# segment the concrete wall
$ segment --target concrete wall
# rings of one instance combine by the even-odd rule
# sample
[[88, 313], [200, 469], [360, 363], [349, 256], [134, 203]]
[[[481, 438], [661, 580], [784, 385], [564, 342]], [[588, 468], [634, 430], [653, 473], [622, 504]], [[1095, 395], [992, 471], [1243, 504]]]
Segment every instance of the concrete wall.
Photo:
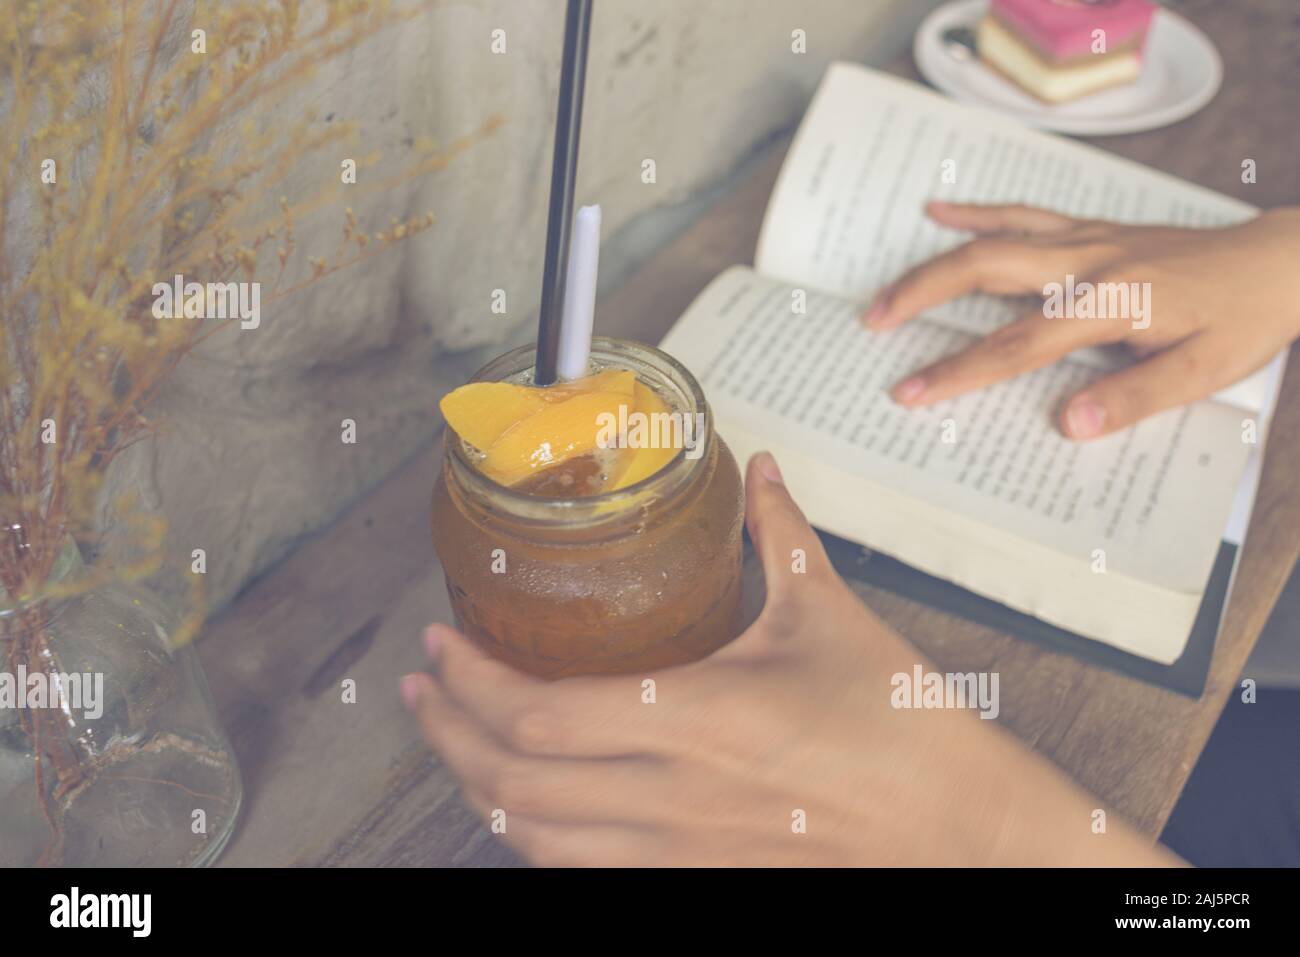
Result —
[[[361, 268], [330, 278], [284, 306], [264, 311], [262, 328], [217, 336], [183, 366], [162, 404], [166, 430], [117, 463], [109, 491], [134, 488], [171, 520], [170, 547], [183, 568], [193, 547], [208, 551], [208, 596], [218, 605], [430, 440], [437, 427], [436, 399], [488, 356], [530, 337], [539, 293], [563, 14], [561, 0], [471, 0], [438, 4], [414, 23], [379, 37], [318, 73], [309, 88], [261, 119], [271, 122], [316, 107], [319, 124], [352, 119], [362, 127], [364, 148], [399, 160], [422, 135], [446, 144], [498, 111], [506, 120], [497, 134], [442, 172], [355, 205], [364, 230], [383, 228], [390, 218], [433, 210], [439, 220], [430, 232]], [[796, 122], [827, 63], [840, 57], [884, 64], [904, 50], [915, 24], [932, 3], [901, 0], [597, 0], [586, 99], [578, 199], [602, 204], [606, 220], [601, 283], [607, 289], [698, 213], [702, 197], [717, 191], [757, 145]], [[299, 225], [300, 259], [325, 253], [337, 243], [341, 209]], [[287, 188], [291, 193], [338, 174], [339, 157], [330, 154], [304, 166]], [[340, 421], [356, 420], [359, 440], [349, 447], [340, 441]], [[507, 315], [490, 312], [492, 289], [507, 290]], [[489, 41], [493, 30], [505, 30], [506, 53], [493, 55]], [[791, 33], [806, 30], [807, 53], [791, 52]], [[642, 160], [656, 161], [657, 183], [642, 183]]]

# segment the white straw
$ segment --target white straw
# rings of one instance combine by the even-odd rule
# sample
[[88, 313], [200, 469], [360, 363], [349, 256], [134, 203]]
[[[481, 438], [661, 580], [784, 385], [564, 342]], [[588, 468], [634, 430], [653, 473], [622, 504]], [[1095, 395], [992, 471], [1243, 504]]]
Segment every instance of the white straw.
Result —
[[567, 272], [563, 312], [559, 334], [557, 372], [560, 380], [580, 379], [588, 373], [596, 294], [601, 222], [601, 209], [599, 205], [581, 207], [575, 217]]

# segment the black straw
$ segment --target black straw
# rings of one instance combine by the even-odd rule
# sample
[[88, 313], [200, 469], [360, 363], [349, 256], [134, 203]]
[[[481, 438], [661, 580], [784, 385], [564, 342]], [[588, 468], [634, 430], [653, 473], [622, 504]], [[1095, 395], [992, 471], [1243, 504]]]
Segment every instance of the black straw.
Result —
[[565, 24], [565, 37], [557, 116], [547, 234], [534, 380], [536, 385], [549, 385], [556, 382], [560, 325], [564, 306], [571, 234], [583, 95], [593, 0], [568, 0]]

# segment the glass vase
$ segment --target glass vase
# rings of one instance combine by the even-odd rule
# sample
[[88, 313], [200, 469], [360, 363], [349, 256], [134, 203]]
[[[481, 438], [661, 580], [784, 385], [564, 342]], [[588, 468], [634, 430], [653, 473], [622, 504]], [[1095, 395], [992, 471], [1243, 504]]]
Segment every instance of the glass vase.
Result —
[[[112, 583], [63, 598], [22, 603], [0, 593], [0, 866], [201, 866], [214, 861], [234, 829], [243, 789], [233, 751], [220, 725], [195, 650], [172, 641], [173, 618], [158, 600], [143, 588]], [[85, 571], [75, 543], [69, 542], [57, 561], [50, 584], [73, 580]]]

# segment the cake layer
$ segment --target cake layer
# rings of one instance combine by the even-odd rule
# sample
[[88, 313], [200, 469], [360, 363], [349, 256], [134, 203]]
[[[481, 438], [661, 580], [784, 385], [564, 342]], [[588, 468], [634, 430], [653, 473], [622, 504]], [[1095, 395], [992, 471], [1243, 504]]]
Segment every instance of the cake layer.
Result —
[[1022, 40], [1036, 49], [1049, 61], [1067, 61], [1093, 52], [1094, 30], [1104, 31], [1107, 52], [1135, 46], [1140, 52], [1155, 6], [1148, 0], [1100, 0], [1090, 3], [1079, 0], [992, 0], [990, 10]]
[[1052, 65], [1043, 60], [1036, 51], [1012, 33], [992, 16], [983, 18], [978, 29], [977, 43], [981, 59], [1038, 98], [1049, 103], [1059, 103], [1135, 80], [1140, 75], [1141, 63], [1137, 51], [1103, 56], [1091, 56], [1077, 60], [1074, 65]]
[[1145, 35], [1134, 35], [1121, 44], [1107, 44], [1106, 53], [1095, 53], [1088, 49], [1076, 55], [1064, 58], [1055, 58], [1050, 56], [1015, 30], [1013, 26], [1001, 20], [991, 10], [986, 19], [996, 20], [999, 26], [1009, 35], [1018, 40], [1027, 51], [1041, 61], [1044, 67], [1057, 69], [1092, 64], [1110, 57], [1128, 54], [1136, 54], [1140, 60]]

